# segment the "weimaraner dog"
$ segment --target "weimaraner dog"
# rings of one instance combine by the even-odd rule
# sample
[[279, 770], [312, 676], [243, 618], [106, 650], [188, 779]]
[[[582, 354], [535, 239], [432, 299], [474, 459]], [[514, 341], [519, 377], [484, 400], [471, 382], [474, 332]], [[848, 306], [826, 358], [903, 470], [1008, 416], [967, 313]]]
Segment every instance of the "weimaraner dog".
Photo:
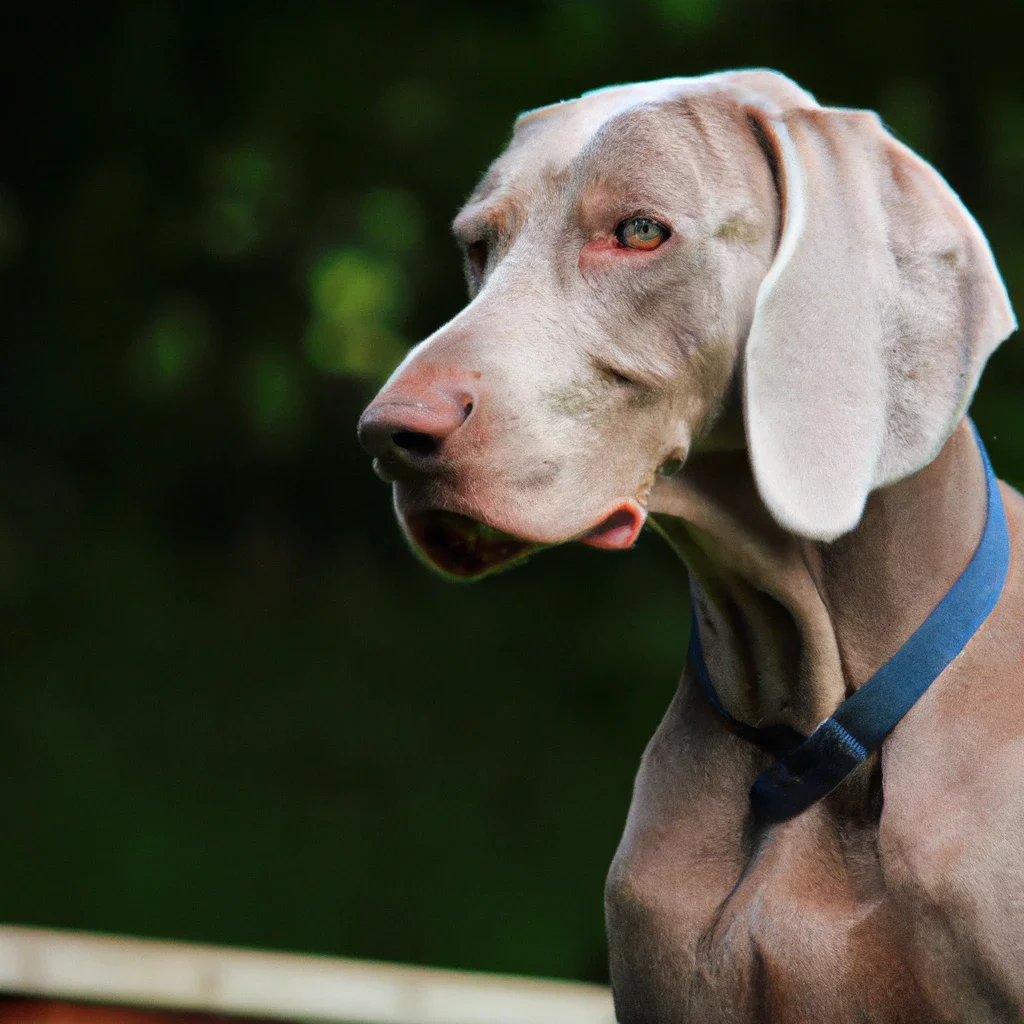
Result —
[[465, 253], [471, 301], [455, 318], [412, 351], [364, 414], [359, 431], [381, 477], [393, 483], [397, 517], [417, 554], [448, 576], [474, 579], [563, 541], [624, 550], [647, 522], [678, 552], [690, 573], [694, 612], [692, 647], [680, 687], [642, 760], [623, 837], [607, 880], [606, 911], [616, 1012], [622, 1024], [753, 1022], [1002, 1022], [1024, 1018], [1024, 498], [996, 480], [965, 412], [989, 354], [1017, 327], [1006, 291], [980, 228], [937, 172], [889, 134], [874, 113], [825, 107], [781, 74], [752, 70], [610, 88], [528, 113], [453, 224]]

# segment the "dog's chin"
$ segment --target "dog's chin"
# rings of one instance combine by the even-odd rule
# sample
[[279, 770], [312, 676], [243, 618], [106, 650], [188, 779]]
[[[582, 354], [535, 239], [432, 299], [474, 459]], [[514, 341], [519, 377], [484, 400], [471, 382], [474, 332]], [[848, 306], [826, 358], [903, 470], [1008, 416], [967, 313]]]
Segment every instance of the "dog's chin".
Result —
[[429, 566], [447, 576], [465, 580], [475, 579], [520, 563], [546, 545], [521, 539], [468, 516], [446, 510], [429, 510], [412, 513], [405, 517], [406, 531], [417, 552]]
[[407, 534], [420, 557], [432, 568], [448, 577], [463, 580], [473, 580], [519, 565], [538, 551], [573, 540], [595, 547], [612, 550], [629, 548], [633, 545], [646, 519], [646, 513], [634, 500], [620, 505], [591, 528], [560, 540], [531, 540], [511, 534], [481, 521], [453, 511], [439, 509], [411, 512], [402, 517]]

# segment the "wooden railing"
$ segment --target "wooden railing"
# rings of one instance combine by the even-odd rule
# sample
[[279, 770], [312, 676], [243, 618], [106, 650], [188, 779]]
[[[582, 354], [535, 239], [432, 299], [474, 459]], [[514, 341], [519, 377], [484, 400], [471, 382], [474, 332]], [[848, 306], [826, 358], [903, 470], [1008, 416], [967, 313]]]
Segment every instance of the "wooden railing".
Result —
[[111, 1006], [198, 1012], [223, 1017], [353, 1024], [615, 1024], [609, 991], [601, 986], [272, 952], [264, 952], [14, 926], [0, 926], [0, 994]]

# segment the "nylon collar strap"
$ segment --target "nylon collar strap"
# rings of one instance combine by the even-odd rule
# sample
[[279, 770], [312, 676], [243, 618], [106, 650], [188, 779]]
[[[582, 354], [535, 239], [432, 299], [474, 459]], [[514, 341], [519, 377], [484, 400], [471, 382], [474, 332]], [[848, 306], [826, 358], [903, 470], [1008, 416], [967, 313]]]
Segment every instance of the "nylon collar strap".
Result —
[[997, 480], [981, 439], [972, 423], [985, 471], [987, 487], [987, 520], [979, 545], [960, 577], [915, 632], [889, 660], [806, 738], [788, 727], [751, 727], [732, 718], [722, 706], [709, 676], [695, 617], [691, 626], [690, 657], [699, 681], [711, 702], [738, 735], [769, 750], [780, 759], [757, 778], [749, 794], [755, 816], [764, 821], [782, 821], [796, 816], [835, 788], [876, 750], [929, 686], [965, 647], [998, 602], [1009, 570], [1010, 546], [1005, 512]]

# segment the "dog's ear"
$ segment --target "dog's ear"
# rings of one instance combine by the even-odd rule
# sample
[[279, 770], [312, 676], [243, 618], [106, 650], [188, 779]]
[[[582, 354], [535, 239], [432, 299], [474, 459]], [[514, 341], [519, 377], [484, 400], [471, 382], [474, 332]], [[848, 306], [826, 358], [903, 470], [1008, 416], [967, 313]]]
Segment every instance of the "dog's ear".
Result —
[[887, 132], [876, 115], [863, 111], [822, 108], [767, 112], [752, 105], [745, 108], [776, 175], [781, 206], [780, 239], [775, 259], [759, 290], [742, 371], [748, 448], [759, 491], [772, 515], [786, 529], [809, 538], [830, 541], [857, 525], [870, 491], [914, 472], [935, 457], [967, 407], [987, 357], [1016, 327], [1012, 308], [985, 237], [953, 191], [935, 170]]

